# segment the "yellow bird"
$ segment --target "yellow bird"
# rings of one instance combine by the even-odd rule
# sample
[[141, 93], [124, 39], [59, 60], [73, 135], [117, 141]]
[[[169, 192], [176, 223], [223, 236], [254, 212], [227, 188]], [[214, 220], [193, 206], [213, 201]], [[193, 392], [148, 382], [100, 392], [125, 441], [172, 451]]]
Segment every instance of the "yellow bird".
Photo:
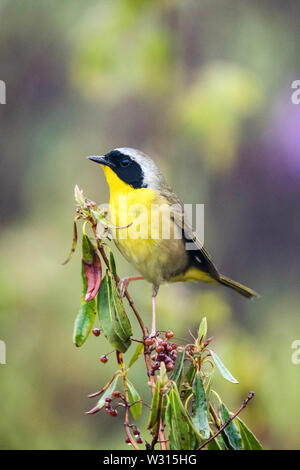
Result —
[[231, 288], [245, 297], [250, 298], [258, 296], [253, 290], [219, 273], [211, 258], [186, 219], [183, 204], [168, 185], [159, 169], [152, 159], [140, 151], [130, 148], [117, 148], [102, 156], [90, 156], [89, 159], [102, 165], [110, 191], [110, 201], [109, 206], [111, 223], [115, 228], [111, 230], [116, 245], [122, 254], [139, 272], [142, 276], [130, 277], [122, 280], [120, 286], [121, 294], [125, 291], [130, 281], [144, 279], [152, 283], [152, 336], [156, 335], [155, 320], [155, 300], [159, 287], [163, 283], [183, 281], [184, 282], [196, 282], [200, 281], [224, 285]]

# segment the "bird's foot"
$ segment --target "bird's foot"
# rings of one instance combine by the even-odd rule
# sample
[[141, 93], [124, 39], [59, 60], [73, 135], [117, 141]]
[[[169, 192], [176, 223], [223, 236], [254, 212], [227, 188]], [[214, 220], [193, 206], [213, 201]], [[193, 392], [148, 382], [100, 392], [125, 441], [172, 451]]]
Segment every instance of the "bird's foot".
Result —
[[149, 336], [152, 340], [153, 339], [157, 337], [157, 333], [154, 329], [153, 332], [152, 330]]
[[123, 297], [124, 296], [130, 282], [138, 280], [142, 280], [145, 278], [141, 276], [131, 276], [120, 279], [118, 285], [121, 297]]

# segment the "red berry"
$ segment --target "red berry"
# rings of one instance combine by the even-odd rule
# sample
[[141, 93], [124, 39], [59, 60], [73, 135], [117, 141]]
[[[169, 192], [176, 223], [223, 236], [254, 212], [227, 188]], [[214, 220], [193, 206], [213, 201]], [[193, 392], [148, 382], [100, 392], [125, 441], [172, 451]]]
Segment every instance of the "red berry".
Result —
[[109, 412], [110, 415], [114, 417], [115, 417], [119, 414], [118, 413], [116, 409], [111, 409]]
[[153, 370], [155, 370], [159, 369], [160, 365], [160, 363], [159, 362], [155, 362], [152, 367]]
[[175, 343], [171, 343], [172, 349], [175, 350], [177, 349], [177, 345]]
[[139, 436], [136, 440], [136, 441], [138, 444], [142, 444], [143, 443], [143, 439], [140, 437]]
[[169, 339], [173, 337], [174, 335], [175, 334], [171, 331], [167, 331], [165, 335], [167, 339], [168, 338]]
[[92, 332], [97, 338], [99, 336], [101, 332], [100, 329], [96, 328], [95, 327], [92, 331]]
[[144, 340], [146, 346], [151, 346], [153, 343], [153, 339], [151, 338], [146, 338], [145, 341]]
[[114, 391], [112, 394], [113, 397], [120, 398], [121, 397], [121, 393], [118, 391]]
[[111, 404], [108, 402], [106, 402], [105, 405], [105, 409], [110, 410], [111, 408]]
[[108, 357], [105, 355], [101, 355], [103, 356], [100, 356], [99, 360], [103, 363], [107, 363], [108, 361]]
[[168, 342], [165, 340], [164, 339], [161, 343], [161, 345], [165, 348], [167, 346]]
[[159, 354], [158, 354], [156, 358], [157, 358], [157, 361], [164, 361], [166, 359], [166, 355], [161, 353]]
[[166, 367], [167, 371], [170, 371], [174, 369], [174, 364], [170, 362], [166, 364]]
[[167, 352], [171, 352], [173, 349], [171, 344], [167, 344], [165, 349], [166, 349]]
[[127, 444], [131, 444], [131, 442], [129, 438], [127, 437], [125, 440], [126, 445]]
[[140, 431], [137, 427], [133, 432], [134, 435], [136, 436], [140, 435]]
[[163, 352], [164, 350], [164, 346], [160, 345], [159, 344], [156, 348], [156, 352], [159, 353]]
[[105, 400], [105, 402], [110, 402], [113, 400], [109, 397], [106, 397]]
[[170, 357], [174, 362], [176, 360], [177, 356], [177, 352], [176, 351], [172, 351], [170, 355]]

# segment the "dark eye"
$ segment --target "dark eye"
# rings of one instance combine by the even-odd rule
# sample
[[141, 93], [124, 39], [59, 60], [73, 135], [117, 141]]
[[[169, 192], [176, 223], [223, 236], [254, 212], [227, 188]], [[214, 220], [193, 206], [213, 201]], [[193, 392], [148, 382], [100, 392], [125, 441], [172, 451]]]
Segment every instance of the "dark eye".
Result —
[[123, 158], [120, 162], [120, 166], [124, 168], [129, 166], [131, 162], [132, 161], [128, 158]]

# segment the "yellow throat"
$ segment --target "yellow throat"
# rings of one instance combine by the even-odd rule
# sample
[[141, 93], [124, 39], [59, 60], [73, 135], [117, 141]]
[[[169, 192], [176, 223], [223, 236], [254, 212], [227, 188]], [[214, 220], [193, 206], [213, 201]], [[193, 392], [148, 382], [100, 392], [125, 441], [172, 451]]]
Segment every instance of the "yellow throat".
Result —
[[[112, 169], [107, 166], [103, 166], [103, 168], [110, 191], [110, 201], [109, 205], [110, 211], [110, 219], [113, 225], [117, 227], [125, 227], [132, 223], [136, 219], [140, 216], [142, 212], [147, 213], [148, 214], [143, 214], [148, 217], [151, 211], [151, 204], [154, 204], [157, 199], [157, 191], [146, 188], [134, 188], [120, 179]], [[121, 238], [130, 237], [130, 230], [126, 229], [118, 229], [116, 232], [116, 238], [120, 238], [120, 232], [123, 231]]]

